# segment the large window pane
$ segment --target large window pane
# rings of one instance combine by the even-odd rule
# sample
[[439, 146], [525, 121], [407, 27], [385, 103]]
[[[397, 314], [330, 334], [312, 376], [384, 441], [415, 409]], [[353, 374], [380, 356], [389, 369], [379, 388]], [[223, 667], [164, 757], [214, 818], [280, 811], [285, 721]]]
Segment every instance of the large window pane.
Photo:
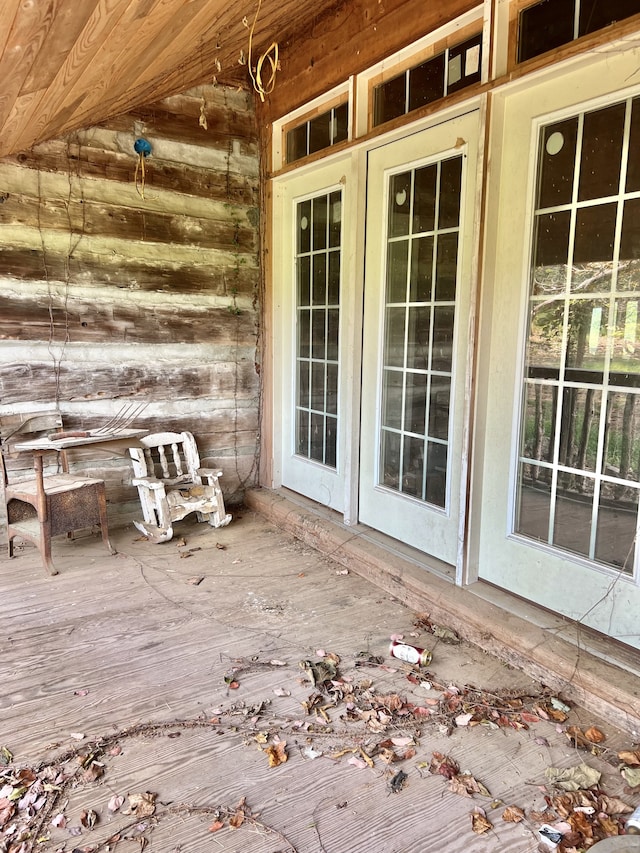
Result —
[[380, 484], [439, 507], [446, 505], [450, 406], [451, 402], [457, 279], [458, 234], [462, 177], [462, 157], [456, 156], [389, 177], [386, 281], [382, 391], [382, 424], [379, 438], [380, 456]]
[[[640, 201], [623, 195], [625, 188], [640, 189], [640, 173], [631, 144], [640, 140], [640, 114], [635, 100], [628, 99], [602, 109], [552, 122], [540, 132], [527, 348], [520, 440], [520, 458], [514, 532], [614, 569], [633, 573], [640, 472]], [[573, 175], [580, 175], [577, 190], [573, 186]]]
[[340, 293], [341, 192], [335, 191], [298, 203], [296, 207], [296, 315], [297, 321], [295, 391], [295, 451], [297, 455], [334, 468], [337, 460]]

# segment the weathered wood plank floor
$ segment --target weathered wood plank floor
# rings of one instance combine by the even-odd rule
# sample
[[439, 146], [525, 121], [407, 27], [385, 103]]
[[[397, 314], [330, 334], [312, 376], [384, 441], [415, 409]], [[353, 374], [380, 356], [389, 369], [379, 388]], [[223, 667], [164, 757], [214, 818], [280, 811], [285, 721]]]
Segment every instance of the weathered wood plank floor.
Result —
[[[115, 558], [107, 555], [98, 539], [56, 540], [53, 554], [61, 574], [47, 578], [34, 549], [27, 545], [14, 560], [0, 560], [0, 745], [10, 749], [18, 766], [40, 766], [102, 738], [103, 776], [67, 787], [54, 812], [65, 814], [66, 826], [43, 826], [41, 850], [92, 850], [120, 831], [119, 850], [141, 850], [146, 842], [125, 838], [140, 832], [153, 852], [214, 851], [325, 853], [415, 853], [419, 851], [528, 853], [538, 849], [537, 824], [527, 819], [517, 824], [501, 820], [505, 805], [543, 811], [545, 768], [580, 764], [586, 753], [575, 751], [555, 723], [542, 721], [522, 730], [489, 727], [455, 728], [448, 737], [439, 721], [408, 716], [374, 729], [348, 720], [348, 697], [319, 717], [302, 707], [314, 690], [299, 662], [317, 659], [318, 648], [340, 655], [339, 673], [357, 686], [370, 679], [374, 695], [397, 695], [421, 707], [441, 694], [407, 680], [408, 666], [387, 656], [391, 633], [410, 633], [416, 615], [366, 582], [281, 533], [250, 512], [243, 512], [221, 531], [186, 521], [174, 541], [158, 547], [138, 538], [132, 529], [114, 531]], [[424, 632], [413, 641], [433, 648], [432, 680], [445, 685], [473, 684], [487, 690], [538, 691], [539, 685], [465, 643], [449, 645]], [[448, 790], [446, 778], [427, 772], [435, 751], [448, 755], [489, 789], [491, 796], [462, 797]], [[110, 798], [141, 792], [156, 794], [156, 816], [145, 819], [108, 810]], [[368, 767], [357, 748], [370, 755], [387, 737], [414, 738], [415, 756], [388, 766], [377, 753]], [[233, 809], [243, 798], [256, 819], [211, 833], [215, 808]], [[603, 773], [602, 787], [611, 795], [623, 794], [620, 777], [605, 755], [586, 759]], [[622, 736], [575, 708], [568, 723], [603, 726], [610, 751], [627, 744]], [[472, 832], [470, 814], [476, 805], [484, 808], [494, 828], [481, 835]], [[265, 748], [279, 740], [286, 741], [287, 762], [271, 768]], [[359, 652], [384, 657], [384, 666], [356, 666]], [[81, 812], [93, 809], [98, 817], [94, 828], [81, 827]], [[408, 777], [397, 793], [388, 783], [401, 768]], [[227, 686], [234, 668], [238, 688]]]

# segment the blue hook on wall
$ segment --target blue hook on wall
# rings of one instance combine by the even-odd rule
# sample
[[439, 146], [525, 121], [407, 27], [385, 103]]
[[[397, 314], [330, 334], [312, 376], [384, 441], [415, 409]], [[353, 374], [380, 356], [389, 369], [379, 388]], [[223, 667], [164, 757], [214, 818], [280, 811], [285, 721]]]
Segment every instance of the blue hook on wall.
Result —
[[146, 157], [150, 155], [152, 151], [152, 147], [148, 140], [144, 138], [137, 138], [134, 143], [134, 150], [138, 155]]

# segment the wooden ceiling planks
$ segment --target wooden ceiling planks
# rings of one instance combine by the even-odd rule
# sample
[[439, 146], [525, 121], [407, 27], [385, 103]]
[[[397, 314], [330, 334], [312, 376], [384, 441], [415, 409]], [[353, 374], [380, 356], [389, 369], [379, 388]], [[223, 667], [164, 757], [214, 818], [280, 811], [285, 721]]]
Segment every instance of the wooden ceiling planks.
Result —
[[84, 127], [93, 126], [118, 115], [212, 81], [249, 88], [250, 84], [247, 66], [250, 32], [253, 38], [253, 62], [273, 41], [280, 45], [281, 67], [263, 115], [266, 120], [278, 117], [439, 25], [476, 4], [477, 0], [383, 0], [242, 0], [231, 3], [227, 0], [3, 0], [0, 21], [0, 157], [30, 149], [35, 144]]
[[18, 8], [22, 0], [4, 0], [3, 4], [2, 15], [0, 15], [0, 56], [4, 55], [5, 49], [14, 24]]
[[51, 0], [40, 3], [25, 3], [20, 6], [20, 14], [15, 15], [0, 61], [0, 78], [3, 82], [3, 91], [0, 97], [0, 125], [3, 125], [10, 114], [26, 80], [45, 40], [46, 34], [54, 19], [55, 3]]
[[9, 121], [2, 128], [3, 142], [0, 142], [0, 153], [4, 153], [5, 145], [9, 146], [6, 153], [12, 153], [29, 147], [36, 142], [59, 134], [56, 119], [75, 86], [85, 79], [85, 74], [100, 46], [107, 41], [119, 18], [132, 0], [82, 0], [77, 6], [91, 10], [86, 23], [73, 45], [65, 57], [50, 85], [45, 89], [40, 90], [40, 97], [25, 110], [14, 109]]
[[[91, 123], [96, 111], [102, 109], [110, 116], [130, 109], [132, 101], [138, 104], [150, 99], [154, 101], [177, 91], [171, 86], [167, 92], [163, 84], [168, 69], [180, 69], [185, 57], [198, 54], [194, 47], [203, 36], [203, 32], [211, 28], [211, 21], [218, 21], [227, 6], [226, 0], [194, 0], [176, 9], [176, 4], [160, 0], [164, 9], [149, 16], [135, 39], [135, 49], [129, 44], [120, 54], [116, 65], [109, 70], [108, 84], [102, 83], [100, 89], [89, 93], [80, 110], [62, 128], [63, 132], [70, 129], [78, 122]], [[200, 68], [195, 76], [198, 81], [206, 80], [208, 69]], [[189, 88], [195, 80], [187, 78], [179, 89]]]

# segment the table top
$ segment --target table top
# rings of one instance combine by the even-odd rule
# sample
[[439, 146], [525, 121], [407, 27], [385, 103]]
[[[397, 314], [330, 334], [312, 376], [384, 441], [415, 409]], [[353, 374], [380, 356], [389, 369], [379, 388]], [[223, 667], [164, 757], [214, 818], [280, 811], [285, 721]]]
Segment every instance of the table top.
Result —
[[19, 451], [44, 451], [48, 450], [59, 451], [91, 445], [97, 445], [126, 440], [132, 440], [147, 434], [148, 430], [142, 429], [129, 428], [104, 431], [99, 429], [86, 431], [84, 435], [76, 435], [64, 438], [56, 438], [56, 433], [52, 433], [48, 436], [41, 437], [14, 444], [14, 448]]

